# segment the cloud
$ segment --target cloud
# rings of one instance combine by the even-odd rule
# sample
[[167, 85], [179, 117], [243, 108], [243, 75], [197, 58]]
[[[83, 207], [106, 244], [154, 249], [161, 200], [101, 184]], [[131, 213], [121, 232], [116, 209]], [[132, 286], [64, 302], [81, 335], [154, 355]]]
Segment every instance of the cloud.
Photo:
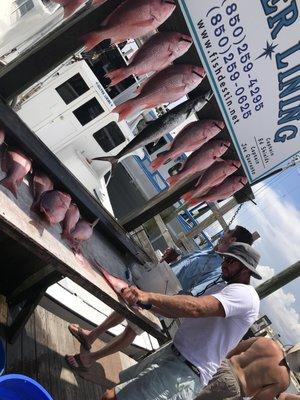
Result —
[[[252, 231], [258, 231], [261, 237], [255, 245], [256, 249], [261, 253], [262, 257], [261, 262], [264, 264], [270, 265], [277, 270], [281, 270], [291, 265], [300, 259], [300, 248], [299, 244], [300, 230], [300, 212], [292, 203], [281, 198], [279, 194], [263, 183], [255, 186], [257, 206], [246, 203], [236, 218], [235, 223], [243, 225]], [[234, 212], [226, 214], [226, 220], [229, 221]]]
[[[261, 314], [267, 314], [271, 321], [275, 332], [281, 333], [284, 344], [292, 344], [300, 341], [300, 317], [295, 308], [296, 304], [296, 299], [294, 294], [284, 288], [278, 290], [261, 301]], [[268, 266], [260, 266], [258, 267], [258, 271], [262, 276], [264, 281], [272, 278], [275, 274], [275, 270]], [[252, 283], [255, 287], [262, 282], [253, 279]]]
[[[245, 226], [251, 231], [258, 231], [261, 237], [254, 245], [257, 250], [261, 253], [261, 264], [265, 265], [258, 268], [265, 281], [279, 272], [293, 264], [300, 259], [300, 248], [299, 244], [300, 232], [300, 211], [289, 201], [282, 197], [282, 192], [277, 192], [265, 183], [255, 185], [254, 190], [257, 194], [255, 200], [259, 206], [256, 206], [250, 203], [246, 203], [238, 215], [233, 225], [238, 224]], [[274, 329], [282, 335], [284, 343], [292, 343], [300, 340], [300, 298], [297, 283], [299, 286], [299, 277], [298, 282], [294, 281], [287, 287], [278, 290], [274, 293], [263, 300], [261, 304], [261, 313], [267, 314], [273, 323]], [[226, 215], [226, 220], [229, 221], [234, 212], [231, 212]], [[258, 284], [262, 282], [253, 280], [253, 284]]]

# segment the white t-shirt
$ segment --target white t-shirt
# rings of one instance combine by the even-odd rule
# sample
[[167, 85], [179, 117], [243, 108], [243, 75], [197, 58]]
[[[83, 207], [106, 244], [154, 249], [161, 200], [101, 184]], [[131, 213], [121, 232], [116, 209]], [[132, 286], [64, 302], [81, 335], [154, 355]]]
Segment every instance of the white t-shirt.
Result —
[[208, 289], [205, 295], [211, 295], [218, 299], [222, 304], [224, 308], [226, 317], [186, 318], [184, 319], [175, 336], [174, 340], [174, 344], [183, 356], [200, 369], [202, 382], [205, 386], [211, 378], [216, 372], [221, 363], [225, 358], [229, 351], [237, 345], [249, 328], [257, 319], [259, 311], [259, 305], [260, 301], [257, 293], [252, 286], [243, 284], [232, 284], [226, 285], [223, 282]]

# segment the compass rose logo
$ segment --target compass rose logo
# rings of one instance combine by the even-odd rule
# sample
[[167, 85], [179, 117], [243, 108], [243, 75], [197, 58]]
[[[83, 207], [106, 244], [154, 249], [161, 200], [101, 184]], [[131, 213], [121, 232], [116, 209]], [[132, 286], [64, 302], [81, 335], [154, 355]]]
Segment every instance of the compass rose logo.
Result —
[[264, 48], [262, 53], [255, 59], [257, 59], [261, 58], [265, 56], [265, 60], [266, 59], [269, 57], [270, 60], [272, 60], [272, 57], [275, 52], [275, 48], [279, 45], [275, 45], [272, 43], [270, 44], [267, 40], [266, 43], [266, 48]]

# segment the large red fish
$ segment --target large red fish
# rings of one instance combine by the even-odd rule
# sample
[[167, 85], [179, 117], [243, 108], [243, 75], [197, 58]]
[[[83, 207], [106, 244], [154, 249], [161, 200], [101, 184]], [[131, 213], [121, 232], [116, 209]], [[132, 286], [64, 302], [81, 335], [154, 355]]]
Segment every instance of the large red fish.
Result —
[[[96, 264], [99, 269], [108, 283], [117, 294], [122, 295], [122, 291], [127, 288], [129, 287], [129, 283], [125, 281], [112, 275], [106, 270], [96, 261], [95, 262]], [[139, 301], [138, 300], [137, 305], [137, 306], [144, 309], [150, 309], [152, 305], [148, 304], [145, 304]]]
[[204, 172], [195, 186], [195, 188], [184, 195], [183, 199], [187, 202], [196, 197], [200, 197], [206, 193], [212, 188], [219, 185], [229, 176], [235, 172], [240, 168], [241, 164], [240, 160], [223, 160], [225, 161], [216, 162]]
[[199, 203], [206, 202], [213, 202], [217, 201], [224, 200], [230, 197], [235, 193], [243, 188], [247, 183], [247, 178], [240, 176], [232, 176], [234, 177], [229, 177], [218, 186], [211, 189], [208, 193], [201, 197], [191, 199], [190, 205], [195, 205]]
[[159, 27], [172, 13], [175, 10], [176, 6], [173, 0], [124, 0], [100, 25], [100, 29], [87, 34], [83, 38], [85, 42], [85, 50], [89, 51], [105, 39], [110, 39], [111, 44], [116, 44], [121, 43], [129, 39], [135, 39], [144, 36]]
[[63, 192], [55, 190], [51, 190], [43, 193], [41, 196], [39, 204], [39, 211], [49, 224], [52, 225], [59, 223], [63, 221], [66, 213], [71, 203], [71, 196]]
[[7, 174], [5, 178], [0, 182], [0, 184], [7, 188], [17, 199], [17, 189], [21, 184], [24, 178], [28, 173], [31, 169], [32, 165], [31, 161], [24, 153], [17, 149], [7, 150], [4, 154], [2, 159], [1, 166], [2, 170]]
[[196, 121], [191, 123], [186, 126], [180, 131], [172, 142], [169, 149], [158, 154], [156, 159], [151, 162], [151, 166], [154, 171], [164, 164], [169, 160], [176, 158], [185, 152], [192, 152], [198, 149], [207, 142], [219, 133], [223, 129], [225, 125], [222, 121], [212, 120], [204, 120], [202, 121]]
[[34, 197], [34, 201], [31, 207], [31, 211], [38, 212], [39, 207], [39, 201], [41, 197], [42, 194], [47, 191], [52, 190], [54, 186], [52, 181], [43, 171], [39, 170], [35, 170], [35, 172], [32, 181], [32, 189]]
[[230, 146], [230, 141], [222, 140], [216, 140], [214, 139], [203, 145], [200, 149], [190, 155], [185, 162], [182, 167], [180, 171], [175, 175], [168, 178], [167, 180], [170, 186], [180, 183], [183, 181], [188, 179], [194, 175], [196, 175], [210, 167], [215, 161], [221, 160], [220, 158], [227, 150]]
[[194, 65], [182, 64], [173, 65], [159, 72], [152, 77], [142, 86], [140, 94], [136, 97], [125, 102], [117, 106], [113, 111], [114, 112], [119, 113], [119, 120], [123, 120], [130, 115], [138, 111], [141, 112], [146, 109], [152, 108], [164, 103], [169, 103], [178, 100], [197, 87], [201, 82], [205, 76], [205, 72], [203, 68]]
[[141, 76], [151, 72], [157, 72], [167, 67], [176, 59], [184, 54], [192, 46], [192, 39], [190, 36], [176, 32], [158, 32], [145, 42], [129, 61], [129, 65], [125, 67], [114, 70], [105, 75], [110, 79], [110, 86], [116, 85], [121, 81], [133, 74]]
[[68, 236], [68, 240], [69, 240], [75, 252], [79, 252], [81, 244], [85, 241], [89, 240], [92, 236], [94, 228], [97, 224], [99, 222], [99, 218], [92, 223], [89, 222], [83, 219], [80, 219], [75, 226]]
[[62, 226], [62, 230], [61, 237], [65, 239], [69, 238], [71, 234], [71, 231], [74, 229], [80, 218], [80, 213], [78, 208], [76, 204], [75, 203], [71, 203], [67, 211], [64, 219], [61, 224]]

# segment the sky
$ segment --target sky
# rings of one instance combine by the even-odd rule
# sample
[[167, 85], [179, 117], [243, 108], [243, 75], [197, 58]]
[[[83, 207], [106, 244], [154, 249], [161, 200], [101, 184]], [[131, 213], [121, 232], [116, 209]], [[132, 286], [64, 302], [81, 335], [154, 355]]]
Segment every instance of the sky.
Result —
[[[233, 224], [241, 224], [252, 232], [258, 231], [261, 237], [253, 246], [261, 253], [261, 258], [259, 270], [265, 281], [300, 259], [300, 166], [298, 165], [272, 177], [252, 187], [255, 197], [256, 206], [249, 202], [245, 203]], [[279, 333], [284, 344], [289, 344], [300, 341], [300, 277], [260, 302], [261, 303], [261, 313], [267, 314], [272, 321], [274, 330]], [[233, 214], [229, 212], [225, 218], [228, 222]], [[253, 284], [262, 282], [258, 281], [253, 280]]]

